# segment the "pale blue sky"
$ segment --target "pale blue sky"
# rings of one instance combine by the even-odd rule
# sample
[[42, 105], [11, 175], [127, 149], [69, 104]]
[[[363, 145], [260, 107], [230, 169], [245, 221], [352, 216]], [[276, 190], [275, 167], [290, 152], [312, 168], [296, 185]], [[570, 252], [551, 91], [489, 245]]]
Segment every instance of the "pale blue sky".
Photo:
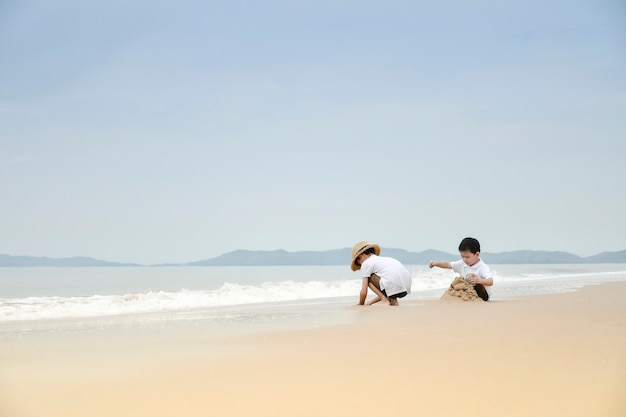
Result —
[[626, 249], [626, 192], [624, 166], [626, 147], [626, 3], [616, 0], [442, 1], [188, 1], [161, 4], [145, 1], [2, 1], [0, 9], [0, 254], [59, 257], [81, 255], [117, 261], [148, 263], [195, 261], [238, 249], [320, 250], [350, 247], [360, 239], [415, 251], [431, 248], [454, 252], [463, 236], [476, 236], [489, 253], [521, 249], [564, 250], [585, 256], [604, 251]]

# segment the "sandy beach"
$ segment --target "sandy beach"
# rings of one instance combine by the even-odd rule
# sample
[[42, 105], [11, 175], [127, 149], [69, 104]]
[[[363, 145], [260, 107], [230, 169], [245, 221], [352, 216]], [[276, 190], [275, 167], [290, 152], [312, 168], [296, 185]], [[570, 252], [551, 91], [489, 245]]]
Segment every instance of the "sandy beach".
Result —
[[593, 416], [622, 417], [626, 415], [626, 281], [585, 287], [577, 292], [526, 297], [491, 302], [433, 301], [406, 301], [398, 308], [383, 306], [355, 307], [354, 323], [302, 329], [216, 337], [190, 325], [178, 331], [172, 329], [141, 331], [123, 329], [66, 334], [42, 333], [0, 342], [0, 416], [14, 417], [233, 416], [371, 416], [385, 413], [398, 416]]

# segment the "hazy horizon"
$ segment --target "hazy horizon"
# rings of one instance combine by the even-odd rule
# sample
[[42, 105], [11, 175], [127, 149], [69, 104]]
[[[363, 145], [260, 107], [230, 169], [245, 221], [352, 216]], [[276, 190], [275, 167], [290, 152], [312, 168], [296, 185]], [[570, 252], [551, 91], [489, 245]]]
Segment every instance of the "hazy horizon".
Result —
[[[0, 256], [5, 255], [15, 257], [44, 258], [54, 260], [80, 258], [87, 258], [99, 261], [146, 266], [169, 265], [181, 265], [215, 259], [225, 255], [241, 251], [246, 252], [273, 252], [284, 251], [290, 254], [302, 252], [313, 252], [317, 253], [330, 252], [340, 250], [349, 250], [352, 248], [345, 247], [338, 248], [315, 250], [288, 251], [281, 249], [253, 250], [242, 248], [212, 256], [206, 256], [198, 259], [169, 263], [144, 263], [132, 261], [120, 262], [113, 260], [102, 258], [89, 257], [80, 255], [72, 255], [65, 257], [49, 257], [44, 255], [40, 256], [34, 256], [26, 254], [14, 255], [4, 253], [0, 253]], [[594, 256], [603, 253], [613, 253], [626, 251], [625, 249], [614, 251], [603, 251], [587, 256], [583, 256], [570, 252], [557, 250], [553, 251], [545, 251], [533, 249], [521, 249], [517, 250], [499, 252], [481, 251], [481, 253], [493, 255], [501, 255], [509, 253], [522, 252], [545, 252], [547, 253], [556, 252], [574, 255], [584, 259], [589, 256]], [[431, 248], [418, 251], [413, 251], [402, 248], [394, 247], [383, 247], [382, 250], [401, 251], [406, 251], [410, 253], [422, 253], [428, 251], [433, 251], [447, 253], [452, 257], [457, 257], [456, 252], [452, 252]]]
[[83, 256], [123, 263], [182, 263], [215, 257], [239, 249], [301, 251], [351, 247], [360, 240], [416, 252], [433, 249], [454, 253], [462, 237], [478, 237], [485, 253], [521, 250], [559, 250], [583, 256], [624, 249], [626, 193], [623, 169], [626, 139], [626, 5], [614, 0], [475, 2], [338, 1], [301, 4], [283, 1], [236, 3], [223, 1], [156, 4], [139, 1], [32, 3], [11, 0], [0, 4], [0, 226], [0, 254], [55, 257]]

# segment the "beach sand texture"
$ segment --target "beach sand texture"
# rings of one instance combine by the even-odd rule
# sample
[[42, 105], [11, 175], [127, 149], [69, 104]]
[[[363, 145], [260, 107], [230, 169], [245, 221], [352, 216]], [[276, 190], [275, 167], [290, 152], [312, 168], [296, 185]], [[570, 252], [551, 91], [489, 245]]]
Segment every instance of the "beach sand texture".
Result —
[[626, 282], [589, 286], [575, 292], [489, 302], [464, 302], [459, 299], [416, 302], [407, 298], [398, 309], [386, 306], [360, 307], [354, 324], [239, 336], [216, 337], [190, 327], [180, 332], [129, 332], [122, 329], [100, 333], [27, 337], [0, 343], [0, 416], [12, 417], [235, 416], [370, 416], [386, 414], [398, 416], [585, 416], [626, 417]]

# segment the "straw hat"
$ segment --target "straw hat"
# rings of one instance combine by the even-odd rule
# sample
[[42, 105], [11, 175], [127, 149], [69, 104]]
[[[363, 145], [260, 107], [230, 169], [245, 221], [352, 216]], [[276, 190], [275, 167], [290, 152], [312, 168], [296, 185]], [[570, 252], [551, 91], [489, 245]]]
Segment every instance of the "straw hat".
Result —
[[361, 241], [354, 246], [352, 252], [352, 257], [351, 270], [355, 271], [360, 269], [360, 265], [356, 265], [356, 258], [361, 254], [367, 250], [373, 248], [376, 255], [380, 255], [380, 246], [376, 244], [371, 244], [366, 241]]

